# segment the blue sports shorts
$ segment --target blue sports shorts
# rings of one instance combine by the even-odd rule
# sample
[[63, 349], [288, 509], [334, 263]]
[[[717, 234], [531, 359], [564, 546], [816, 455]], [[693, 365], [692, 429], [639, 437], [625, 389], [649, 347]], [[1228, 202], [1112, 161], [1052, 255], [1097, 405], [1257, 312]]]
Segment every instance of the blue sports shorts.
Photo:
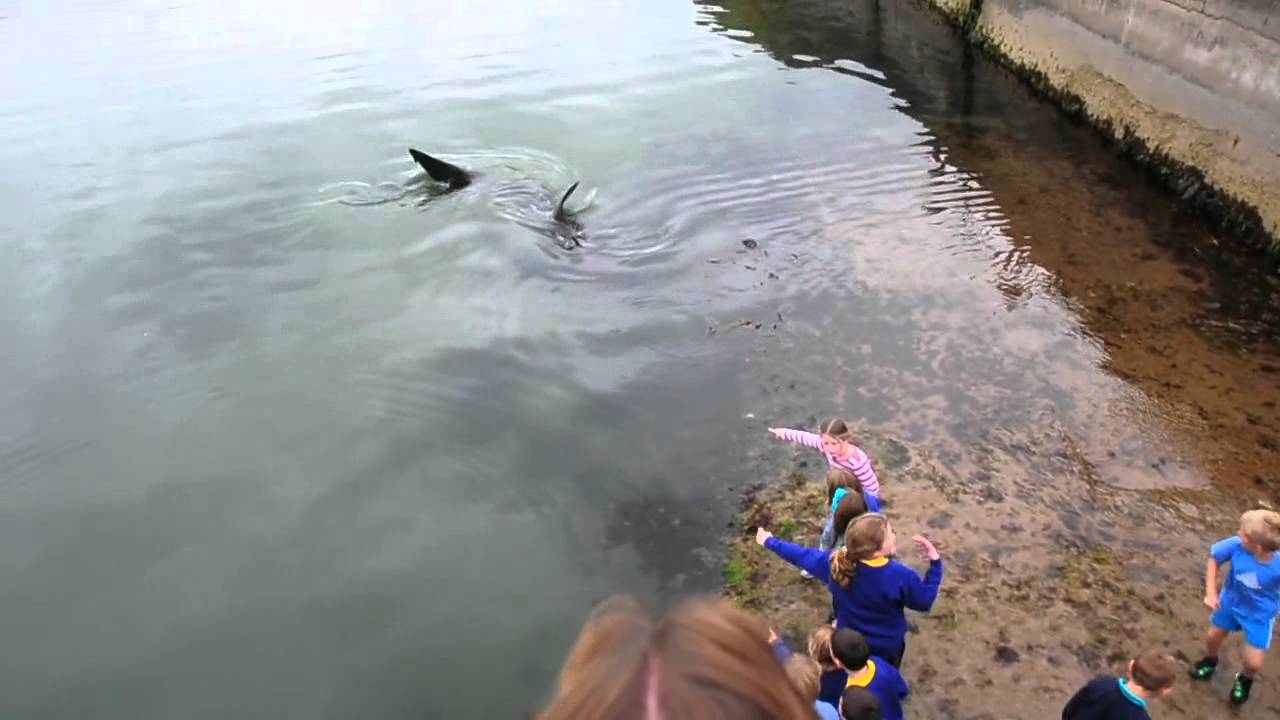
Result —
[[1228, 598], [1224, 597], [1220, 599], [1220, 607], [1214, 611], [1211, 617], [1211, 623], [1216, 627], [1229, 632], [1243, 631], [1246, 641], [1249, 645], [1261, 650], [1269, 649], [1275, 620], [1274, 616], [1264, 621], [1252, 618], [1239, 611]]

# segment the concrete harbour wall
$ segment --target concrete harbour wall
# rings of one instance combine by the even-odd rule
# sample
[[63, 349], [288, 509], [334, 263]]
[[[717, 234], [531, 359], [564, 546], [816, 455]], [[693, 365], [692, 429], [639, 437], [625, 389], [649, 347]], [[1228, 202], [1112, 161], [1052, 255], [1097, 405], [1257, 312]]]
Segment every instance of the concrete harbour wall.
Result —
[[961, 27], [971, 41], [979, 44], [1071, 110], [1082, 114], [1142, 161], [1184, 201], [1214, 219], [1235, 241], [1280, 251], [1280, 0], [927, 0]]

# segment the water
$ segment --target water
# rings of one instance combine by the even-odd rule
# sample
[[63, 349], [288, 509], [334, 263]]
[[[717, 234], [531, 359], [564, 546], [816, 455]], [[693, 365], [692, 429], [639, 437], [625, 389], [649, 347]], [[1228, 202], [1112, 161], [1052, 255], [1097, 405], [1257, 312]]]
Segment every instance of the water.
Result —
[[[9, 3], [0, 5], [0, 208], [0, 635], [0, 714], [9, 717], [509, 717], [537, 705], [588, 607], [622, 589], [656, 600], [717, 587], [721, 537], [744, 485], [771, 478], [757, 458], [787, 456], [762, 430], [843, 412], [865, 430], [930, 449], [954, 467], [1001, 438], [1025, 436], [1029, 455], [1071, 448], [1100, 487], [1139, 489], [1269, 488], [1277, 453], [1272, 313], [1267, 282], [1187, 254], [1211, 241], [1095, 141], [961, 46], [929, 15], [889, 2], [696, 5], [686, 1], [427, 4], [149, 2]], [[482, 173], [474, 187], [443, 197], [425, 184], [404, 151], [412, 145]], [[585, 246], [568, 252], [538, 230], [557, 193], [577, 179]]]

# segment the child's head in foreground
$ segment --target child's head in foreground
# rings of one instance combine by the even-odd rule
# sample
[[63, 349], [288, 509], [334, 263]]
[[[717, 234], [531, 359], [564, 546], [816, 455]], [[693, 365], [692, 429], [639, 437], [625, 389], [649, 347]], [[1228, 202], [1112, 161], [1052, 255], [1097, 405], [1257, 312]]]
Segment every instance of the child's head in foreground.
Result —
[[809, 717], [813, 712], [813, 702], [804, 702], [790, 683], [767, 640], [768, 629], [758, 618], [717, 597], [687, 600], [663, 614], [654, 614], [629, 597], [613, 597], [598, 607], [589, 617], [562, 667], [558, 690], [539, 720], [657, 720], [680, 718], [737, 718], [743, 720], [770, 720]]
[[882, 716], [879, 700], [872, 692], [863, 687], [851, 686], [845, 688], [841, 699], [840, 708], [841, 717], [845, 720], [880, 720]]
[[1239, 535], [1246, 550], [1252, 553], [1259, 554], [1271, 553], [1280, 548], [1280, 513], [1268, 510], [1259, 509], [1244, 512], [1240, 521]]
[[1130, 683], [1139, 687], [1151, 698], [1163, 698], [1171, 692], [1173, 683], [1179, 672], [1177, 661], [1167, 654], [1147, 650], [1129, 662], [1128, 673]]
[[821, 669], [816, 661], [808, 656], [793, 654], [784, 662], [784, 669], [790, 681], [805, 702], [812, 704], [817, 702], [821, 689], [820, 685]]

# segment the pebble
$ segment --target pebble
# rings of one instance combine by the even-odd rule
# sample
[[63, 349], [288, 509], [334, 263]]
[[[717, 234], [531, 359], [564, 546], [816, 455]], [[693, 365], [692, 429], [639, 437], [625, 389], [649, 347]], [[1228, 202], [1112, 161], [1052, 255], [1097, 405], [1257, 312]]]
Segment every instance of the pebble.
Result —
[[1007, 645], [1001, 645], [996, 648], [995, 653], [996, 659], [1003, 664], [1012, 664], [1017, 662], [1021, 659], [1019, 652]]

